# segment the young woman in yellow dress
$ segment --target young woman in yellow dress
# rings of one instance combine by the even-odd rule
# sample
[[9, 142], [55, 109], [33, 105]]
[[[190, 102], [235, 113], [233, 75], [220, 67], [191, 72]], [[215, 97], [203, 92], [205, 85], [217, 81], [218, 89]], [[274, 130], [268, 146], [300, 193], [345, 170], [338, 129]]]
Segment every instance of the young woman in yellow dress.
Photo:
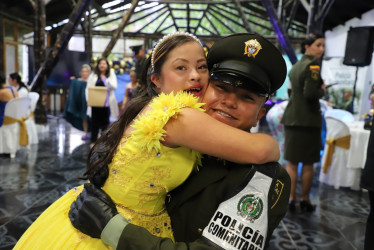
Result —
[[[168, 192], [184, 182], [194, 169], [198, 172], [198, 164], [202, 153], [241, 163], [262, 163], [279, 160], [279, 152], [277, 142], [270, 136], [263, 134], [252, 134], [220, 122], [203, 112], [201, 107], [203, 104], [198, 102], [208, 84], [209, 76], [205, 54], [199, 40], [191, 34], [179, 32], [163, 37], [155, 47], [148, 63], [148, 71], [144, 71], [142, 80], [147, 86], [140, 93], [117, 122], [99, 138], [90, 152], [87, 163], [86, 178], [111, 196], [119, 212], [125, 216], [131, 223], [142, 226], [157, 236], [174, 238], [169, 217], [166, 211], [164, 202]], [[106, 248], [100, 239], [94, 239], [78, 231], [71, 225], [68, 215], [71, 204], [82, 190], [81, 186], [71, 190], [49, 207], [29, 228], [17, 243], [14, 249], [69, 249], [74, 248], [85, 249], [97, 249]]]

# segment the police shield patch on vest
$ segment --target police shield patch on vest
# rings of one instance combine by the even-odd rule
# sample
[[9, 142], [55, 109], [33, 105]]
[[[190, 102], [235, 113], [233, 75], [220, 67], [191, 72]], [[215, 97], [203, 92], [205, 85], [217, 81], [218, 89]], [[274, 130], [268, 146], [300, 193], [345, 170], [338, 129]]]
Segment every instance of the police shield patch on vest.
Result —
[[267, 235], [268, 225], [268, 193], [273, 179], [259, 172], [256, 172], [252, 179], [248, 183], [246, 187], [233, 197], [221, 203], [208, 225], [203, 232], [203, 236], [219, 246], [225, 249], [256, 250], [264, 249]]

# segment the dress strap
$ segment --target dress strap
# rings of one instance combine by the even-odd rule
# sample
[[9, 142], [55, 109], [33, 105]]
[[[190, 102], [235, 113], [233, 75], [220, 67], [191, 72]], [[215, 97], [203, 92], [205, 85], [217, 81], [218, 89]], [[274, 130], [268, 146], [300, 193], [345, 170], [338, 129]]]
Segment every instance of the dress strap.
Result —
[[15, 94], [12, 87], [6, 87], [11, 90], [13, 97], [15, 97]]

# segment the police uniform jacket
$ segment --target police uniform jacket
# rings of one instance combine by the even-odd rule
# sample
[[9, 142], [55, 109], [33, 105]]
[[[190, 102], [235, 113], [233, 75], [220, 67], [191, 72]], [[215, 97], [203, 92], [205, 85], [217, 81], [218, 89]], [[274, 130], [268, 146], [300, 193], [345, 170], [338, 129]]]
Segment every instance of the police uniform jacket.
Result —
[[367, 157], [364, 169], [363, 168], [361, 179], [361, 187], [370, 191], [374, 192], [374, 181], [373, 183], [374, 177], [374, 126], [372, 126], [371, 129], [368, 145], [367, 152]]
[[291, 83], [292, 89], [291, 96], [281, 121], [285, 125], [287, 126], [322, 127], [322, 121], [319, 100], [324, 94], [324, 90], [320, 87], [323, 84], [320, 73], [320, 64], [311, 55], [304, 55], [292, 68], [289, 74], [289, 78]]
[[[191, 176], [183, 185], [172, 191], [167, 202], [167, 209], [172, 221], [172, 226], [176, 242], [174, 244], [171, 239], [159, 238], [150, 234], [143, 228], [129, 224], [125, 227], [120, 238], [117, 249], [176, 249], [180, 250], [185, 249], [215, 249], [205, 240], [201, 239], [201, 232], [208, 224], [214, 214], [220, 203], [238, 193], [257, 171], [272, 177], [274, 180], [270, 188], [268, 207], [269, 206], [267, 242], [270, 240], [272, 232], [278, 225], [286, 213], [288, 206], [288, 200], [290, 192], [290, 179], [285, 169], [275, 162], [262, 165], [241, 165], [223, 161], [213, 157], [204, 157], [203, 162], [203, 167], [200, 168], [199, 173]], [[232, 208], [236, 211], [236, 207]]]

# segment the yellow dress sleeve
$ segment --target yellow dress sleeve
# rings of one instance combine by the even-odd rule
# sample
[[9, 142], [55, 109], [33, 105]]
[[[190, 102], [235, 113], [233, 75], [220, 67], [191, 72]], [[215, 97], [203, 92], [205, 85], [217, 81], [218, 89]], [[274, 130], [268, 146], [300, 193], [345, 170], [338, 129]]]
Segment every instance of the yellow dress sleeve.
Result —
[[192, 108], [203, 111], [202, 107], [203, 103], [199, 103], [197, 98], [190, 94], [181, 91], [176, 94], [172, 92], [168, 94], [161, 93], [159, 96], [154, 98], [150, 104], [151, 110], [145, 114], [139, 116], [139, 118], [135, 120], [132, 126], [134, 129], [131, 136], [133, 141], [136, 142], [137, 147], [142, 151], [146, 151], [147, 153], [158, 152], [161, 147], [161, 141], [163, 141], [166, 133], [164, 127], [170, 118], [177, 118], [178, 113], [182, 111], [183, 108]]

